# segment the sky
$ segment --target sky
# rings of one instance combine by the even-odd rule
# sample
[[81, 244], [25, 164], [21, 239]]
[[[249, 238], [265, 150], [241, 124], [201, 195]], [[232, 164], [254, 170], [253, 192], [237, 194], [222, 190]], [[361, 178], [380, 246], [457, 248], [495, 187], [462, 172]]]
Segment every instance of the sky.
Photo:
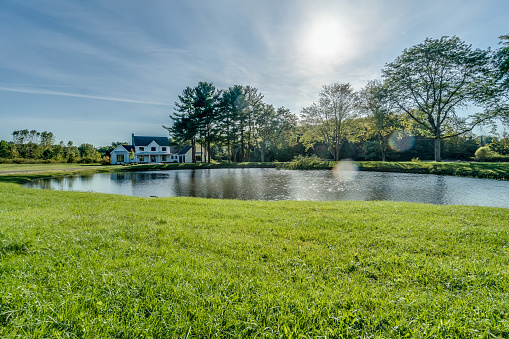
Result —
[[499, 36], [509, 33], [509, 0], [337, 0], [333, 1], [305, 0], [143, 0], [0, 0], [0, 140], [12, 141], [12, 131], [24, 129], [53, 132], [57, 142], [91, 143], [97, 147], [120, 141], [129, 142], [132, 135], [168, 136], [162, 125], [170, 125], [174, 104], [186, 86], [194, 87], [201, 81], [211, 82], [220, 90], [237, 84], [255, 86], [264, 97], [263, 101], [276, 107], [284, 106], [296, 114], [317, 99], [322, 86], [336, 82], [349, 83], [358, 91], [370, 80], [379, 79], [385, 64], [393, 61], [405, 49], [421, 43], [428, 37], [457, 36], [474, 48], [498, 48]]

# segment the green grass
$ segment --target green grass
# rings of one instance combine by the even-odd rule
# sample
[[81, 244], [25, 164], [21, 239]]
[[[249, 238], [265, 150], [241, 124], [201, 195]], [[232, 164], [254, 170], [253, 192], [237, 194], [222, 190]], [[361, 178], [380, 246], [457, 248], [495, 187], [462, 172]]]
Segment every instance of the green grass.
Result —
[[483, 178], [509, 180], [509, 163], [456, 162], [360, 162], [359, 166], [362, 171], [380, 171], [397, 172], [420, 173], [474, 177], [479, 178]]
[[509, 209], [430, 205], [387, 202], [279, 202], [212, 200], [192, 198], [141, 198], [100, 194], [27, 189], [15, 184], [0, 183], [0, 338], [59, 338], [273, 337], [372, 338], [391, 337], [438, 338], [509, 337]]
[[[361, 161], [356, 163], [361, 171], [399, 172], [404, 173], [437, 174], [442, 175], [463, 176], [479, 178], [484, 178], [504, 180], [509, 180], [509, 163], [498, 163], [488, 162], [484, 163], [478, 162], [392, 162], [370, 161]], [[330, 161], [321, 161], [316, 158], [306, 158], [302, 157], [296, 161], [285, 163], [278, 163], [276, 168], [285, 169], [301, 169], [305, 170], [324, 169], [332, 169], [336, 164], [336, 162]]]

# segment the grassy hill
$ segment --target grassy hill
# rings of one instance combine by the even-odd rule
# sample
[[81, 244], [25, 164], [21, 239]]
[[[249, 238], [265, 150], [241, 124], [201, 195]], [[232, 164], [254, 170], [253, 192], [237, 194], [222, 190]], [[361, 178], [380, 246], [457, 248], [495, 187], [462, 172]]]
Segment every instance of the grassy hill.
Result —
[[432, 338], [509, 337], [509, 332], [509, 210], [483, 207], [445, 206], [387, 202], [279, 202], [212, 200], [192, 198], [141, 198], [101, 194], [26, 189], [16, 184], [0, 183], [0, 337], [130, 338], [145, 337], [308, 337], [405, 337]]

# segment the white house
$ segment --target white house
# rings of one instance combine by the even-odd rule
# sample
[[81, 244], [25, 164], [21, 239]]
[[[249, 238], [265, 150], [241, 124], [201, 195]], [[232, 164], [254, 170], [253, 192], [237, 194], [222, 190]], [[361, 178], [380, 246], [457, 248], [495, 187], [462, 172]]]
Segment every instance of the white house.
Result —
[[[173, 162], [184, 163], [188, 163], [192, 162], [192, 151], [191, 146], [186, 146], [179, 150], [178, 151], [169, 146], [168, 138], [164, 137], [138, 136], [132, 135], [132, 145], [118, 145], [111, 153], [111, 164], [138, 163], [169, 163]], [[202, 160], [201, 147], [197, 146], [196, 149], [196, 155], [197, 161], [201, 162]], [[129, 156], [132, 149], [134, 157], [132, 160]]]

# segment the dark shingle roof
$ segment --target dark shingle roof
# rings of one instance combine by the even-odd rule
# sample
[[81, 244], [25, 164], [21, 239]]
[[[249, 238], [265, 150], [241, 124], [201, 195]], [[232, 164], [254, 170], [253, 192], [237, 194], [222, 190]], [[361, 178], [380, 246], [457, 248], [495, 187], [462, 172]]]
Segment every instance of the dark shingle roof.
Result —
[[167, 137], [162, 137], [142, 136], [133, 136], [133, 141], [134, 145], [139, 146], [147, 146], [153, 141], [154, 141], [160, 146], [169, 146], [169, 142]]
[[132, 150], [130, 149], [134, 149], [134, 146], [132, 145], [122, 145], [123, 149], [124, 148], [129, 152]]
[[183, 155], [187, 153], [192, 147], [190, 146], [186, 146], [181, 149], [180, 150], [178, 153], [178, 155]]

